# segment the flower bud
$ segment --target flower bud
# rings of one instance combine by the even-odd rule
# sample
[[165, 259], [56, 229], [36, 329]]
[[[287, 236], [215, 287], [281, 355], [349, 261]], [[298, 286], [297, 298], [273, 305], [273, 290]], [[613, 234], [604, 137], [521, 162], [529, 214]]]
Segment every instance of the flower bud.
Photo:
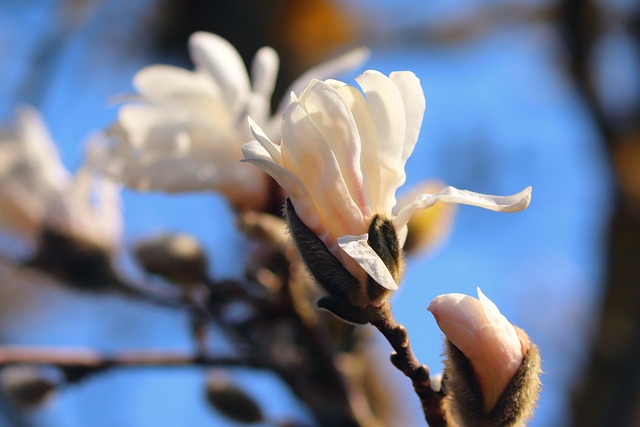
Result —
[[429, 308], [446, 337], [446, 355], [443, 385], [447, 395], [447, 411], [450, 417], [465, 426], [484, 426], [505, 427], [519, 425], [531, 416], [539, 393], [540, 357], [537, 349], [524, 332], [510, 324], [493, 303], [478, 290], [479, 299], [460, 294], [448, 294], [439, 296], [432, 301]]
[[205, 252], [196, 238], [187, 234], [166, 233], [139, 242], [134, 249], [135, 255], [142, 268], [148, 272], [162, 277], [172, 283], [181, 284], [190, 284], [200, 282], [207, 275], [208, 262]]
[[0, 385], [5, 395], [14, 403], [20, 407], [27, 409], [43, 404], [52, 397], [58, 384], [62, 381], [62, 375], [51, 367], [37, 366], [33, 365], [15, 366], [4, 367], [0, 372]]
[[249, 424], [261, 422], [264, 418], [261, 408], [256, 401], [242, 390], [224, 378], [219, 378], [217, 374], [212, 374], [209, 378], [206, 384], [206, 398], [210, 405], [225, 416], [237, 422]]

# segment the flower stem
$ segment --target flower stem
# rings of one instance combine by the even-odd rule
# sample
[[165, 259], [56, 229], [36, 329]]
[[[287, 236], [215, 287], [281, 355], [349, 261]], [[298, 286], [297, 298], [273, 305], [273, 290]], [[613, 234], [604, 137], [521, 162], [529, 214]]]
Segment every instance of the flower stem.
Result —
[[387, 340], [395, 351], [390, 358], [393, 365], [411, 380], [415, 391], [420, 400], [427, 423], [432, 427], [446, 427], [447, 423], [442, 405], [444, 393], [435, 391], [431, 388], [430, 379], [430, 373], [428, 367], [419, 362], [412, 350], [406, 328], [394, 319], [388, 302], [384, 302], [379, 308], [379, 317], [370, 323], [378, 329]]

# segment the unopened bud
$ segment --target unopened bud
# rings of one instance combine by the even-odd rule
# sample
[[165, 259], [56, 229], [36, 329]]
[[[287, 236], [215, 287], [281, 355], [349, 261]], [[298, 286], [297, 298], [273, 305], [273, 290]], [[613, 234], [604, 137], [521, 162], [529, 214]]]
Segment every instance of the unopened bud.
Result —
[[48, 367], [31, 365], [7, 366], [0, 371], [0, 384], [5, 395], [14, 403], [18, 406], [26, 409], [35, 407], [44, 403], [52, 397], [58, 385], [62, 381], [62, 377], [61, 373], [52, 367]]
[[254, 399], [242, 390], [224, 378], [218, 378], [217, 374], [212, 374], [209, 378], [206, 384], [206, 397], [209, 404], [222, 414], [234, 421], [249, 424], [261, 422], [264, 418], [261, 408]]
[[200, 282], [206, 277], [208, 265], [207, 256], [200, 244], [195, 237], [187, 234], [177, 234], [167, 233], [139, 242], [134, 249], [135, 255], [141, 266], [149, 273], [161, 276], [172, 283], [183, 284], [190, 284]]

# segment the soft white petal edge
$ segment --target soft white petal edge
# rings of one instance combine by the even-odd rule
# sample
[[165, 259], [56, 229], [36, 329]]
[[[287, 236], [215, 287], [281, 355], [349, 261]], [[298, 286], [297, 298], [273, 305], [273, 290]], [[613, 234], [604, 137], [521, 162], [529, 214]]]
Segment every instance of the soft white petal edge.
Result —
[[483, 294], [479, 287], [477, 287], [478, 298], [481, 304], [488, 322], [490, 324], [499, 326], [507, 335], [502, 338], [509, 343], [509, 348], [520, 348], [521, 345], [516, 332], [512, 324], [508, 320], [500, 311], [496, 305], [487, 297]]
[[398, 286], [392, 276], [387, 267], [377, 253], [368, 245], [368, 234], [356, 236], [349, 235], [338, 238], [338, 245], [363, 268], [363, 270], [379, 284], [385, 288], [391, 290], [397, 290]]
[[432, 195], [428, 194], [423, 194], [407, 205], [401, 208], [393, 220], [395, 228], [399, 229], [406, 225], [414, 212], [419, 209], [426, 209], [440, 202], [471, 205], [498, 212], [516, 212], [524, 210], [529, 206], [531, 198], [532, 188], [530, 185], [517, 194], [506, 196], [496, 196], [477, 193], [466, 190], [461, 190], [450, 186]]

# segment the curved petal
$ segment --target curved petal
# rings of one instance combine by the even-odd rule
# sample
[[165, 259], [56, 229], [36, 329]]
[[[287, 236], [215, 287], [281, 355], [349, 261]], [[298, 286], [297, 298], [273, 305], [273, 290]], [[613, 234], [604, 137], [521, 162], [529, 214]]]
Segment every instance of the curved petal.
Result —
[[283, 165], [301, 180], [311, 196], [321, 218], [334, 239], [342, 235], [362, 233], [366, 228], [363, 215], [351, 197], [335, 156], [322, 136], [318, 131], [299, 101], [294, 101], [289, 107], [283, 125], [283, 138], [281, 146]]
[[244, 144], [242, 148], [244, 158], [241, 162], [249, 162], [262, 170], [273, 178], [285, 191], [291, 199], [297, 214], [307, 227], [320, 237], [325, 234], [311, 197], [303, 182], [294, 174], [275, 163], [266, 148], [258, 141], [251, 141]]
[[391, 73], [390, 77], [397, 87], [401, 94], [405, 109], [406, 124], [405, 139], [402, 154], [402, 159], [406, 162], [413, 151], [418, 138], [423, 119], [426, 103], [422, 87], [419, 80], [414, 73], [405, 71]]
[[349, 235], [338, 238], [338, 244], [349, 256], [355, 260], [360, 267], [377, 283], [383, 287], [390, 290], [397, 290], [398, 286], [383, 261], [375, 251], [368, 245], [368, 234], [356, 236]]
[[[335, 58], [325, 62], [309, 70], [297, 78], [288, 89], [287, 92], [293, 92], [298, 95], [307, 85], [311, 80], [316, 79], [322, 80], [328, 78], [338, 76], [357, 67], [369, 58], [370, 52], [368, 48], [361, 47], [349, 51]], [[280, 117], [286, 109], [289, 103], [285, 97], [279, 105], [276, 117]]]
[[331, 86], [324, 82], [315, 80], [300, 98], [300, 103], [307, 112], [308, 116], [335, 156], [351, 197], [361, 211], [362, 215], [366, 215], [366, 206], [363, 191], [363, 178], [360, 164], [361, 150], [361, 141], [355, 121], [348, 107], [338, 92]]
[[269, 47], [263, 47], [255, 54], [252, 66], [252, 92], [248, 101], [247, 113], [264, 126], [269, 125], [270, 112], [271, 106], [271, 97], [273, 93], [276, 81], [279, 64], [279, 59], [275, 50]]
[[499, 196], [489, 195], [458, 189], [454, 187], [447, 187], [437, 193], [432, 195], [426, 194], [421, 195], [413, 202], [402, 208], [393, 219], [394, 224], [396, 228], [400, 228], [406, 224], [415, 210], [428, 208], [439, 202], [462, 204], [471, 205], [498, 212], [517, 212], [526, 209], [530, 203], [532, 187], [528, 186], [523, 190], [516, 194], [508, 196]]
[[366, 205], [374, 208], [381, 207], [380, 178], [380, 173], [378, 160], [375, 124], [364, 96], [359, 90], [354, 87], [338, 81], [332, 80], [326, 83], [332, 84], [344, 101], [351, 112], [356, 124], [361, 144], [361, 154], [360, 163], [363, 179], [365, 183], [363, 190]]
[[263, 47], [255, 54], [252, 66], [252, 84], [253, 92], [260, 94], [267, 99], [270, 99], [274, 90], [279, 66], [279, 58], [275, 50], [270, 47]]
[[363, 90], [377, 130], [377, 150], [380, 174], [381, 205], [377, 207], [388, 213], [395, 205], [395, 190], [404, 183], [406, 176], [404, 170], [403, 149], [405, 141], [406, 119], [405, 120], [404, 102], [398, 88], [391, 79], [376, 71], [369, 70], [355, 79]]
[[226, 103], [234, 113], [243, 107], [243, 103], [247, 100], [250, 90], [249, 80], [244, 62], [235, 48], [226, 40], [214, 34], [205, 32], [195, 32], [189, 39], [189, 50], [196, 69], [206, 71], [213, 79], [219, 88]]
[[133, 85], [140, 94], [149, 100], [157, 101], [174, 96], [183, 96], [186, 94], [206, 94], [212, 96], [218, 96], [219, 92], [218, 88], [208, 79], [203, 75], [177, 67], [165, 65], [152, 65], [144, 68], [137, 72], [133, 79]]
[[259, 125], [253, 121], [252, 117], [248, 117], [249, 126], [253, 135], [256, 139], [266, 150], [274, 162], [278, 165], [282, 167], [283, 166], [281, 153], [280, 146], [273, 143]]

